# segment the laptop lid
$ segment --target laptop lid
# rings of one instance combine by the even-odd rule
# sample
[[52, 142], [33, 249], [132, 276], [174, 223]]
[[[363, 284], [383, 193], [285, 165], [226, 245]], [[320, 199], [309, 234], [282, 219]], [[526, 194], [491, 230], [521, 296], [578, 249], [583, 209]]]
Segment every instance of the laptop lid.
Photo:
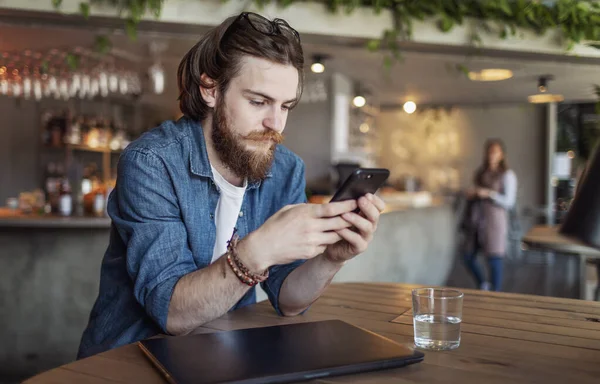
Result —
[[423, 354], [378, 335], [338, 320], [305, 323], [176, 337], [169, 337], [145, 340], [138, 343], [143, 352], [172, 384], [212, 383], [284, 383], [405, 366], [423, 360]]

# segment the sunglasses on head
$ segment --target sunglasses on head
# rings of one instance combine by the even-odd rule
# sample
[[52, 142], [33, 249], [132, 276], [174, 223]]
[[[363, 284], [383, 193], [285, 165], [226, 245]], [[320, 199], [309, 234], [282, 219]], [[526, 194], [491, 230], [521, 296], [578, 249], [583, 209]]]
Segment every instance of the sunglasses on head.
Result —
[[288, 24], [285, 20], [277, 18], [270, 20], [259, 14], [251, 12], [244, 12], [240, 14], [228, 28], [224, 35], [225, 36], [231, 32], [234, 29], [245, 23], [251, 26], [256, 31], [268, 36], [283, 35], [285, 31], [291, 32], [298, 41], [300, 41], [300, 36], [298, 32]]

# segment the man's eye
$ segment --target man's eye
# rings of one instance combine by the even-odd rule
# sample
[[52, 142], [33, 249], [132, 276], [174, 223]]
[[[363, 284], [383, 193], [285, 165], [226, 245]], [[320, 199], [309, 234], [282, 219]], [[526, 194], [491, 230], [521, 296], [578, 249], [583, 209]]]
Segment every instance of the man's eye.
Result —
[[250, 104], [256, 106], [263, 106], [265, 104], [264, 101], [262, 101], [250, 100]]

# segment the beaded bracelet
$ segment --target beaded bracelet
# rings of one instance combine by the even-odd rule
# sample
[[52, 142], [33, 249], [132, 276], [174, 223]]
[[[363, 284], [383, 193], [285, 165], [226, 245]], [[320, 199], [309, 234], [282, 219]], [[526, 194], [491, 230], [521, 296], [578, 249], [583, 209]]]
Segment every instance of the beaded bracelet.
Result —
[[268, 269], [262, 274], [254, 274], [244, 265], [237, 255], [237, 244], [239, 240], [239, 236], [237, 234], [237, 230], [235, 227], [231, 238], [228, 242], [227, 251], [227, 262], [231, 269], [241, 282], [247, 285], [252, 286], [264, 281], [268, 278], [269, 274]]

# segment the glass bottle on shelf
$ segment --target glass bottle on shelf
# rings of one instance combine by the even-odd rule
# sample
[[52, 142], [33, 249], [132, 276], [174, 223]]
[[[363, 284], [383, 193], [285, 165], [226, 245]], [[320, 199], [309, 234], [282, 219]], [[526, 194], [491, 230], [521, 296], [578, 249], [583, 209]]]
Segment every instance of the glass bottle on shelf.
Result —
[[58, 195], [59, 191], [58, 187], [59, 179], [57, 173], [57, 167], [55, 163], [52, 162], [48, 163], [46, 171], [45, 184], [46, 199], [50, 206], [50, 211], [55, 212], [57, 207], [58, 201]]
[[48, 123], [47, 128], [49, 132], [49, 144], [54, 147], [60, 147], [63, 142], [63, 122], [61, 118], [58, 114], [53, 114]]
[[69, 124], [70, 124], [66, 141], [68, 144], [77, 145], [81, 144], [81, 127], [83, 119], [78, 116], [73, 116], [70, 120]]
[[59, 211], [60, 215], [65, 216], [70, 216], [72, 212], [73, 205], [71, 189], [70, 183], [67, 177], [63, 177], [60, 184], [61, 185], [60, 189], [59, 206]]
[[80, 135], [81, 139], [80, 140], [80, 144], [88, 146], [88, 136], [90, 128], [90, 118], [87, 116], [83, 116], [79, 119], [81, 119], [80, 128]]
[[91, 118], [90, 121], [89, 126], [89, 130], [87, 136], [87, 140], [86, 145], [92, 148], [98, 148], [100, 144], [100, 133], [97, 120], [95, 118]]
[[51, 144], [51, 131], [50, 122], [52, 118], [53, 114], [51, 110], [47, 110], [42, 113], [41, 117], [41, 121], [42, 133], [41, 138], [43, 145], [47, 145], [46, 146]]
[[100, 217], [100, 216], [104, 216], [105, 212], [105, 201], [104, 194], [101, 189], [98, 189], [95, 194], [94, 198], [93, 207], [93, 211], [94, 215]]
[[111, 132], [109, 120], [105, 118], [106, 119], [100, 119], [99, 121], [98, 128], [99, 142], [99, 146], [103, 148], [107, 148], [109, 147]]

